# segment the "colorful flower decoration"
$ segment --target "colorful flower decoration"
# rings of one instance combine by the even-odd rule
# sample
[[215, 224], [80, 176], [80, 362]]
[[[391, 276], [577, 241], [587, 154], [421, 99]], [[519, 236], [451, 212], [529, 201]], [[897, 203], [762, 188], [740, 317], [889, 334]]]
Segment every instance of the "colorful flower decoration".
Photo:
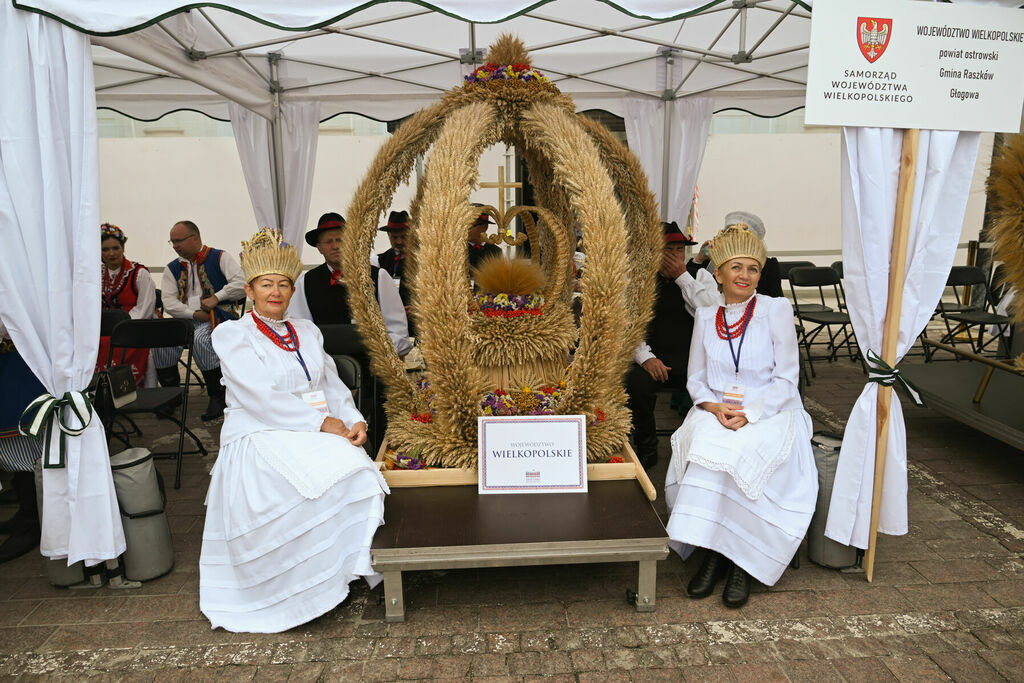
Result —
[[495, 318], [515, 318], [530, 315], [543, 315], [544, 298], [541, 294], [519, 295], [511, 295], [503, 293], [497, 294], [478, 294], [473, 297], [480, 310], [485, 316]]
[[464, 77], [465, 83], [484, 83], [497, 80], [517, 80], [525, 82], [531, 82], [550, 83], [549, 78], [527, 64], [496, 65], [490, 62], [476, 69], [473, 73]]

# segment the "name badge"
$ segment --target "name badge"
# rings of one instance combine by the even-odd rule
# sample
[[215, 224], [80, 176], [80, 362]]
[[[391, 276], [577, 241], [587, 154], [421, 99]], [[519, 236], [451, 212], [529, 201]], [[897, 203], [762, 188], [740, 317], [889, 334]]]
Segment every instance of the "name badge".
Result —
[[745, 389], [744, 385], [736, 383], [732, 383], [727, 385], [723, 393], [723, 402], [729, 405], [738, 406], [744, 406]]
[[325, 396], [325, 392], [321, 390], [302, 393], [301, 397], [307, 404], [316, 409], [322, 414], [329, 415], [329, 408]]

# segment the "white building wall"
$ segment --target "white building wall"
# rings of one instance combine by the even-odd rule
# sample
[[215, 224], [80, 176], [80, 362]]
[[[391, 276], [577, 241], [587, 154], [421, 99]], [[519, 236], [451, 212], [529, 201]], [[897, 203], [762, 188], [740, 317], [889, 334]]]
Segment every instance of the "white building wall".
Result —
[[[166, 236], [174, 222], [188, 218], [200, 225], [206, 243], [235, 253], [256, 228], [233, 137], [174, 137], [104, 138], [100, 140], [101, 197], [102, 220], [120, 225], [128, 234], [127, 256], [150, 266], [162, 266], [174, 257]], [[826, 133], [715, 134], [710, 137], [699, 180], [700, 239], [708, 239], [719, 229], [727, 212], [738, 209], [753, 211], [765, 220], [769, 251], [786, 260], [811, 260], [823, 266], [840, 258], [840, 143], [838, 131]], [[322, 213], [333, 210], [345, 214], [357, 186], [387, 136], [321, 135], [309, 217], [310, 229]], [[960, 242], [976, 238], [981, 227], [985, 201], [984, 184], [991, 155], [992, 135], [985, 135], [981, 149]], [[496, 180], [497, 167], [504, 164], [504, 146], [489, 149], [481, 159], [481, 180]], [[408, 183], [399, 188], [391, 205], [396, 209], [407, 208], [415, 190]], [[474, 193], [473, 201], [496, 204], [496, 189]], [[302, 259], [309, 264], [319, 263], [318, 252], [306, 246]], [[386, 235], [378, 234], [377, 252], [388, 248]], [[965, 251], [959, 251], [958, 262], [963, 262]]]
[[[100, 138], [101, 220], [119, 225], [127, 234], [126, 256], [151, 267], [166, 265], [175, 255], [167, 242], [170, 226], [182, 219], [192, 220], [200, 227], [205, 243], [238, 254], [241, 240], [248, 239], [257, 228], [234, 141], [232, 137], [160, 137]], [[311, 230], [322, 213], [333, 210], [345, 215], [359, 183], [379, 149], [389, 139], [385, 136], [324, 135], [320, 136], [308, 222]], [[504, 164], [504, 145], [486, 150], [480, 161], [481, 181], [497, 180], [497, 167]], [[391, 208], [406, 210], [415, 193], [412, 184], [398, 187]], [[496, 204], [496, 190], [478, 191], [470, 199], [483, 203]], [[319, 264], [320, 255], [307, 245], [303, 250], [304, 263]], [[386, 233], [378, 233], [376, 252], [389, 248]]]

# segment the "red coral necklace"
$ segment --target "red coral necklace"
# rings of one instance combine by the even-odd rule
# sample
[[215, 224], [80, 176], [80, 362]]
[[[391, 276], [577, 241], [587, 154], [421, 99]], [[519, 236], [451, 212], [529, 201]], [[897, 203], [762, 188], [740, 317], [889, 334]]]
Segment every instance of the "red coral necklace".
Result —
[[287, 332], [282, 336], [276, 332], [255, 314], [255, 311], [251, 311], [252, 317], [255, 322], [257, 329], [269, 339], [277, 346], [282, 349], [289, 352], [297, 352], [299, 348], [299, 341], [294, 329], [290, 323], [286, 321], [284, 322]]
[[716, 330], [720, 339], [727, 340], [737, 339], [742, 337], [745, 331], [747, 325], [752, 317], [756, 304], [756, 297], [753, 297], [747, 305], [743, 314], [739, 320], [731, 324], [727, 323], [725, 315], [725, 307], [720, 305], [716, 317]]

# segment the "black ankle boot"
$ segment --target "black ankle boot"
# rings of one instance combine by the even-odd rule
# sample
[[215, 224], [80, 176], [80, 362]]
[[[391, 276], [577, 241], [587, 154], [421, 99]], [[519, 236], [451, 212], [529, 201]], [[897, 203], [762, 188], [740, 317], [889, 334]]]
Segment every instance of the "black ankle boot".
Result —
[[210, 421], [222, 417], [225, 407], [225, 389], [221, 383], [222, 374], [219, 367], [211, 370], [203, 371], [202, 373], [210, 400], [206, 412], [200, 417], [204, 421]]
[[180, 386], [180, 377], [177, 365], [165, 368], [157, 368], [156, 371], [159, 384], [163, 387], [175, 387]]
[[739, 567], [733, 564], [726, 577], [725, 586], [723, 593], [723, 602], [727, 607], [734, 608], [742, 607], [747, 601], [750, 595], [751, 579], [749, 574]]
[[707, 598], [713, 591], [717, 582], [725, 573], [730, 563], [724, 556], [708, 548], [705, 553], [703, 562], [696, 575], [692, 578], [687, 587], [688, 596], [695, 599]]

